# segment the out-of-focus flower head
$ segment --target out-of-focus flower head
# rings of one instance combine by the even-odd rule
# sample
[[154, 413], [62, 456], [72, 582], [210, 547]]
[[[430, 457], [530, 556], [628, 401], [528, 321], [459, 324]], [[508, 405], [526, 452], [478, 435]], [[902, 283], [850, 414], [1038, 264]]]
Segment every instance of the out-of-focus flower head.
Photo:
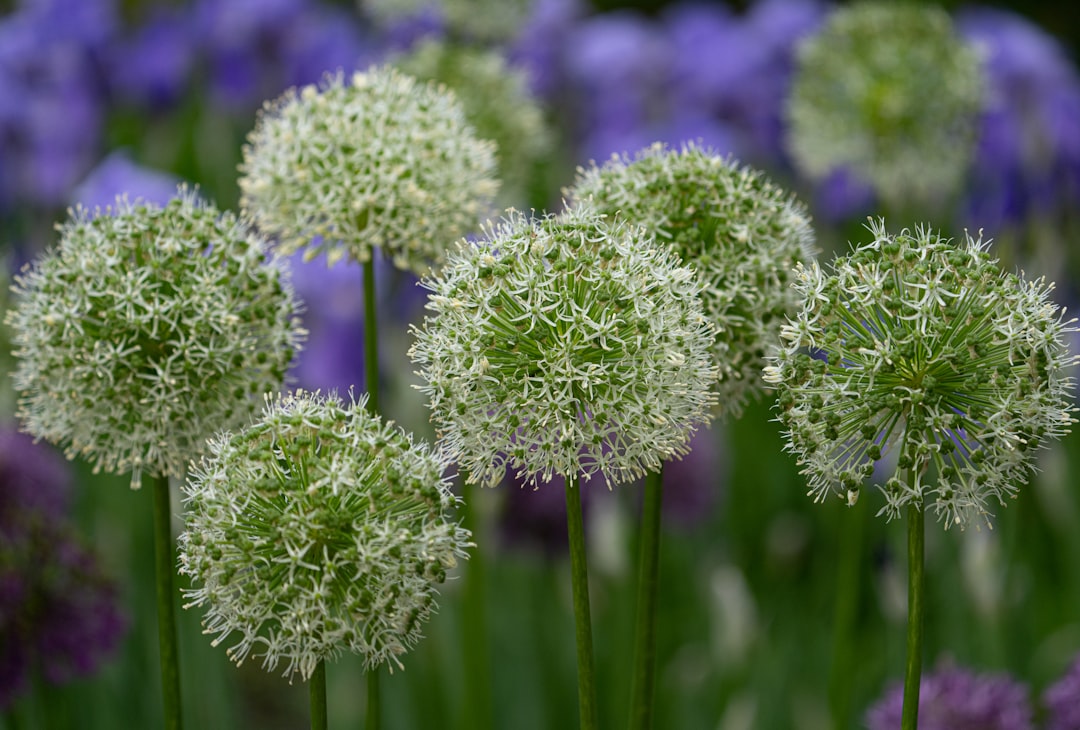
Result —
[[585, 203], [555, 215], [532, 221], [513, 211], [503, 222], [489, 225], [482, 241], [461, 243], [439, 276], [425, 280], [431, 313], [414, 332], [416, 339], [409, 355], [419, 366], [433, 421], [450, 454], [465, 469], [467, 481], [495, 487], [509, 466], [518, 478], [532, 485], [560, 476], [586, 479], [602, 474], [610, 484], [621, 484], [658, 468], [664, 460], [686, 454], [689, 436], [710, 417], [717, 371], [710, 354], [715, 328], [704, 315], [699, 295], [703, 285], [668, 247], [660, 247], [643, 228], [607, 218]]
[[898, 455], [893, 473], [881, 488], [887, 504], [879, 511], [894, 519], [908, 506], [933, 510], [946, 526], [988, 519], [990, 501], [1004, 504], [1029, 477], [1035, 450], [1067, 432], [1074, 421], [1073, 381], [1064, 371], [1076, 361], [1067, 351], [1066, 336], [1076, 329], [1049, 297], [1054, 285], [1002, 272], [981, 238], [954, 243], [924, 228], [888, 235], [881, 219], [868, 225], [873, 240], [836, 259], [827, 274], [815, 261], [798, 269], [795, 287], [804, 302], [799, 312], [782, 330], [783, 346], [764, 376], [778, 391], [778, 419], [787, 427], [788, 450], [795, 453], [817, 502], [833, 492], [853, 504], [878, 463], [892, 451]]
[[501, 207], [519, 206], [526, 201], [529, 183], [536, 173], [537, 163], [552, 150], [553, 141], [541, 108], [528, 90], [524, 74], [508, 65], [501, 55], [495, 52], [430, 39], [417, 46], [408, 54], [393, 60], [395, 66], [420, 80], [443, 84], [456, 94], [464, 109], [467, 121], [474, 127], [478, 136], [496, 142], [498, 173], [502, 183], [500, 198], [506, 204]]
[[903, 211], [915, 205], [934, 205], [959, 192], [973, 152], [977, 120], [984, 95], [979, 53], [955, 33], [949, 15], [935, 6], [869, 1], [836, 8], [818, 33], [805, 40], [798, 49], [797, 68], [787, 105], [788, 147], [799, 170], [817, 180], [844, 166], [871, 183], [884, 202]]
[[69, 471], [61, 458], [43, 445], [34, 444], [29, 437], [4, 427], [0, 432], [0, 709], [11, 703], [37, 673], [50, 683], [61, 683], [93, 671], [118, 642], [126, 624], [116, 605], [114, 585], [102, 574], [93, 556], [77, 541], [65, 519], [71, 479]]
[[457, 238], [477, 227], [498, 189], [494, 143], [478, 139], [454, 93], [433, 83], [420, 82], [392, 67], [381, 66], [347, 76], [340, 73], [326, 77], [321, 85], [294, 89], [263, 108], [245, 146], [240, 181], [241, 205], [263, 232], [275, 238], [287, 254], [305, 247], [310, 257], [326, 249], [331, 264], [347, 256], [362, 263], [370, 259], [374, 248], [381, 248], [399, 268], [423, 274], [442, 263], [446, 248]]
[[299, 392], [268, 401], [264, 415], [248, 428], [214, 438], [209, 453], [193, 471], [186, 486], [187, 526], [179, 541], [181, 573], [191, 576], [196, 586], [186, 592], [193, 606], [206, 606], [206, 633], [216, 634], [215, 646], [236, 632], [240, 638], [227, 652], [239, 665], [249, 656], [260, 657], [268, 671], [285, 662], [284, 673], [308, 679], [320, 661], [335, 658], [345, 650], [362, 655], [369, 670], [389, 662], [402, 667], [400, 657], [421, 639], [421, 627], [434, 609], [438, 586], [471, 546], [470, 533], [453, 522], [451, 513], [457, 502], [444, 475], [447, 464], [440, 455], [367, 411], [363, 400], [346, 405], [335, 397]]
[[143, 469], [155, 476], [183, 476], [189, 461], [203, 451], [205, 439], [219, 429], [244, 422], [256, 409], [260, 395], [278, 390], [303, 335], [286, 267], [244, 223], [184, 190], [164, 207], [120, 199], [106, 212], [76, 208], [59, 230], [59, 244], [16, 276], [15, 305], [7, 314], [17, 365], [12, 379], [19, 396], [19, 416], [27, 432], [63, 446], [68, 457], [87, 456], [98, 470], [132, 471], [132, 487], [137, 487]]
[[794, 266], [811, 260], [814, 252], [814, 235], [805, 206], [770, 182], [764, 174], [689, 143], [676, 151], [657, 143], [632, 157], [614, 157], [603, 165], [579, 169], [574, 185], [565, 192], [571, 203], [592, 206], [609, 217], [621, 216], [631, 225], [644, 227], [662, 244], [670, 243], [681, 260], [698, 273], [706, 317], [717, 326], [712, 352], [720, 377], [716, 388], [722, 413], [738, 415], [747, 399], [760, 393], [763, 386], [760, 375], [767, 353], [779, 345], [780, 326], [797, 311], [801, 299], [792, 287]]
[[[920, 730], [960, 730], [966, 728], [982, 730], [1034, 730], [1033, 713], [1027, 688], [1007, 674], [977, 674], [961, 667], [943, 666], [921, 678], [918, 718]], [[901, 682], [889, 688], [880, 700], [867, 711], [865, 721], [868, 730], [900, 730], [902, 724], [903, 686]]]
[[535, 0], [530, 17], [520, 28], [508, 50], [511, 62], [525, 69], [529, 78], [531, 90], [538, 96], [545, 99], [551, 99], [562, 92], [565, 74], [564, 62], [570, 30], [584, 13], [583, 0]]
[[1080, 657], [1077, 657], [1063, 676], [1043, 692], [1041, 703], [1045, 711], [1044, 730], [1080, 730]]

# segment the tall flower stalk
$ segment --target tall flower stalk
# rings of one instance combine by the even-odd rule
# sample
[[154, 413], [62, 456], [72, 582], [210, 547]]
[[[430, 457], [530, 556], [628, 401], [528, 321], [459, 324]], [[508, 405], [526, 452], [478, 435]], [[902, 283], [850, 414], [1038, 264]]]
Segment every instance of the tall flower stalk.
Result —
[[[397, 267], [422, 275], [441, 264], [447, 244], [475, 228], [496, 194], [494, 144], [477, 138], [454, 94], [441, 85], [421, 82], [390, 67], [374, 67], [346, 78], [342, 73], [327, 76], [321, 84], [294, 89], [263, 108], [244, 148], [240, 182], [241, 204], [261, 229], [277, 239], [284, 252], [306, 248], [305, 256], [313, 257], [325, 248], [330, 266], [347, 256], [363, 265], [366, 404], [372, 414], [379, 415], [379, 362], [373, 249], [381, 248]], [[378, 727], [378, 675], [369, 671], [369, 728]]]
[[[573, 204], [593, 206], [605, 215], [622, 217], [630, 224], [644, 227], [697, 272], [705, 314], [717, 327], [710, 351], [720, 376], [715, 386], [720, 414], [738, 416], [746, 400], [764, 390], [760, 374], [767, 350], [779, 344], [780, 324], [795, 313], [798, 300], [790, 285], [794, 265], [812, 258], [814, 237], [806, 209], [760, 173], [691, 143], [673, 151], [658, 143], [632, 157], [615, 157], [603, 165], [580, 169], [574, 186], [565, 192]], [[640, 536], [634, 667], [632, 673], [630, 727], [644, 730], [652, 726], [655, 662], [656, 606], [659, 576], [662, 464], [646, 478]]]
[[[1002, 272], [981, 238], [954, 243], [924, 228], [889, 235], [882, 220], [868, 223], [873, 240], [836, 259], [829, 274], [815, 264], [799, 267], [796, 288], [803, 298], [801, 310], [783, 329], [783, 345], [764, 374], [777, 391], [777, 413], [816, 502], [834, 494], [854, 505], [875, 469], [895, 469], [879, 488], [886, 502], [877, 513], [892, 519], [908, 513], [909, 601], [904, 730], [916, 728], [921, 661], [924, 513], [931, 510], [946, 527], [989, 524], [991, 503], [1005, 504], [1033, 470], [1032, 459], [1037, 448], [1067, 432], [1074, 421], [1073, 380], [1063, 372], [1076, 361], [1067, 351], [1065, 337], [1076, 329], [1049, 297], [1054, 285]], [[895, 453], [895, 465], [882, 460]]]
[[599, 474], [610, 484], [620, 484], [656, 470], [664, 459], [685, 454], [690, 433], [710, 418], [716, 369], [708, 352], [716, 329], [705, 317], [699, 295], [702, 285], [669, 249], [658, 247], [643, 229], [610, 219], [589, 206], [575, 206], [560, 214], [532, 221], [517, 213], [485, 230], [485, 237], [476, 243], [462, 242], [438, 276], [425, 279], [431, 313], [417, 329], [410, 355], [417, 364], [436, 428], [451, 456], [463, 466], [469, 483], [496, 486], [509, 468], [523, 482], [535, 487], [558, 476], [565, 477], [577, 638], [579, 695], [582, 727], [596, 728], [597, 719], [584, 535], [580, 520], [580, 487]]
[[241, 220], [197, 199], [194, 193], [185, 189], [164, 207], [118, 199], [114, 208], [92, 212], [78, 207], [59, 228], [59, 243], [15, 278], [16, 306], [7, 315], [18, 365], [12, 379], [19, 396], [19, 416], [27, 432], [63, 446], [67, 457], [86, 456], [97, 470], [132, 473], [132, 488], [139, 488], [143, 473], [155, 480], [154, 515], [162, 676], [166, 728], [181, 727], [181, 707], [173, 606], [173, 540], [170, 529], [169, 477], [182, 477], [189, 461], [202, 453], [206, 438], [220, 428], [242, 423], [256, 410], [258, 396], [278, 388], [304, 334], [295, 316], [296, 305], [284, 266]]

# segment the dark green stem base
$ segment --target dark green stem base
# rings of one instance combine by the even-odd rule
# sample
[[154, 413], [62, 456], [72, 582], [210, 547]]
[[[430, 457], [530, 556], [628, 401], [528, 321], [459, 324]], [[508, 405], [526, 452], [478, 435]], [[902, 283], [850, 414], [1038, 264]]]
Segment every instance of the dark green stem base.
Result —
[[902, 720], [902, 730], [917, 730], [922, 662], [922, 644], [924, 609], [924, 515], [921, 505], [910, 505], [907, 510], [908, 536], [908, 613], [906, 658]]
[[326, 675], [324, 661], [319, 661], [313, 673], [308, 682], [309, 686], [310, 724], [312, 730], [326, 730], [328, 725], [327, 714]]
[[164, 712], [164, 727], [168, 730], [178, 730], [182, 727], [179, 671], [173, 573], [175, 569], [174, 543], [171, 532], [171, 502], [168, 476], [153, 478], [153, 506], [156, 594], [161, 676]]
[[629, 726], [630, 730], [647, 730], [652, 727], [656, 655], [656, 612], [659, 577], [659, 558], [662, 503], [662, 466], [661, 469], [646, 476], [645, 481], [639, 552], [636, 623]]
[[595, 670], [593, 650], [587, 564], [580, 490], [574, 478], [567, 477], [565, 487], [574, 615], [577, 652], [580, 725], [581, 730], [596, 730], [598, 723]]
[[365, 726], [366, 730], [378, 730], [381, 726], [380, 693], [379, 686], [379, 671], [376, 667], [367, 671], [367, 695], [366, 722]]

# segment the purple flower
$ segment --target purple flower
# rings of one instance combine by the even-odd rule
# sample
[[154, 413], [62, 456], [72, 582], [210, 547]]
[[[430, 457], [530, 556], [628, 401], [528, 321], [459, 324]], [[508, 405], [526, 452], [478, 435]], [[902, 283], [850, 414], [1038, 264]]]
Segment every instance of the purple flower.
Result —
[[989, 99], [984, 113], [965, 214], [981, 226], [998, 227], [1009, 221], [1022, 222], [1031, 215], [1075, 204], [1080, 190], [1080, 77], [1061, 45], [1051, 36], [1018, 15], [999, 9], [972, 8], [957, 15], [957, 26], [962, 35], [981, 48], [985, 55]]
[[[976, 674], [968, 670], [951, 666], [942, 666], [933, 673], [923, 675], [920, 688], [919, 715], [920, 730], [1033, 730], [1033, 712], [1026, 687], [1005, 674]], [[878, 703], [868, 710], [865, 720], [869, 730], [900, 730], [903, 699], [903, 685], [898, 683], [892, 686]]]
[[[90, 167], [100, 136], [103, 110], [94, 69], [94, 49], [80, 43], [88, 39], [66, 31], [67, 25], [53, 21], [53, 15], [62, 15], [56, 2], [27, 8], [0, 20], [0, 89], [14, 101], [0, 104], [0, 157], [3, 161], [3, 171], [0, 177], [0, 208], [26, 203], [47, 208], [63, 205], [72, 184]], [[100, 40], [87, 19], [89, 39]]]
[[1042, 698], [1042, 704], [1046, 711], [1045, 718], [1044, 730], [1080, 730], [1080, 657], [1078, 657], [1064, 675], [1044, 692]]
[[73, 537], [70, 526], [64, 521], [70, 478], [66, 463], [51, 449], [33, 443], [29, 437], [9, 429], [0, 429], [0, 709], [11, 703], [32, 676], [39, 673], [48, 682], [59, 683], [93, 671], [107, 653], [115, 647], [127, 624], [117, 608], [114, 584], [103, 576], [93, 556]]
[[583, 0], [536, 0], [529, 20], [525, 24], [507, 52], [511, 62], [524, 68], [528, 76], [532, 93], [541, 99], [548, 99], [563, 91], [566, 73], [564, 56], [567, 52], [567, 39], [573, 26], [584, 13]]
[[666, 522], [677, 526], [689, 527], [709, 519], [719, 500], [726, 478], [722, 466], [720, 443], [716, 430], [699, 430], [691, 439], [690, 452], [680, 460], [671, 460], [665, 463], [662, 476], [662, 491], [663, 513]]
[[121, 99], [151, 109], [166, 108], [176, 104], [188, 84], [197, 60], [198, 44], [190, 14], [175, 8], [155, 7], [146, 22], [130, 36], [113, 44], [107, 52], [108, 83], [113, 92]]
[[355, 15], [340, 8], [316, 7], [299, 18], [284, 40], [282, 52], [286, 86], [300, 86], [320, 81], [328, 73], [342, 69], [347, 72], [368, 67], [378, 60], [375, 42], [364, 35], [355, 20]]
[[124, 151], [114, 151], [96, 166], [71, 193], [70, 204], [79, 204], [89, 209], [104, 208], [114, 205], [118, 196], [125, 195], [132, 201], [138, 199], [163, 206], [176, 195], [180, 180], [173, 175], [141, 166], [133, 162]]

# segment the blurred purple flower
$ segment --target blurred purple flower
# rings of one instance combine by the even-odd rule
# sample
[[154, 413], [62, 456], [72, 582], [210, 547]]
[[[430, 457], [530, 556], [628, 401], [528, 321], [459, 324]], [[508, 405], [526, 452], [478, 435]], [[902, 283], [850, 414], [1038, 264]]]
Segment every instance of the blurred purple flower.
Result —
[[1080, 657], [1077, 657], [1066, 673], [1042, 694], [1042, 704], [1045, 709], [1045, 719], [1044, 730], [1080, 730]]
[[764, 0], [753, 5], [744, 17], [736, 17], [725, 6], [695, 2], [676, 4], [664, 13], [662, 21], [672, 52], [669, 92], [673, 108], [693, 108], [727, 123], [739, 133], [740, 158], [773, 160], [781, 158], [782, 107], [790, 79], [794, 49], [798, 40], [812, 32], [826, 13], [824, 5], [813, 0]]
[[965, 211], [967, 220], [992, 229], [1009, 222], [1024, 222], [1028, 216], [1075, 204], [1080, 191], [1080, 78], [1062, 46], [1051, 36], [1022, 17], [1004, 10], [972, 7], [958, 14], [957, 27], [963, 36], [980, 47], [985, 55], [988, 95]]
[[380, 54], [377, 50], [375, 41], [365, 36], [356, 20], [355, 14], [340, 8], [318, 6], [301, 16], [285, 40], [283, 55], [285, 71], [284, 86], [298, 86], [318, 82], [328, 73], [342, 69], [347, 72], [368, 67], [377, 61]]
[[567, 51], [567, 42], [571, 29], [584, 13], [583, 0], [536, 0], [530, 18], [511, 45], [508, 54], [510, 61], [526, 70], [532, 93], [540, 99], [551, 99], [563, 91], [566, 73], [564, 57]]
[[130, 201], [141, 199], [149, 203], [164, 205], [176, 195], [180, 180], [171, 174], [140, 166], [132, 161], [124, 151], [114, 151], [99, 163], [78, 185], [71, 193], [70, 204], [80, 204], [89, 209], [104, 208], [114, 205], [118, 196], [125, 194]]
[[425, 6], [416, 14], [395, 19], [379, 29], [380, 38], [388, 52], [403, 52], [408, 50], [425, 38], [440, 38], [446, 34], [446, 21], [439, 9], [433, 6]]
[[814, 211], [822, 219], [833, 222], [862, 219], [875, 212], [876, 199], [873, 188], [846, 169], [838, 169], [822, 180], [813, 191]]
[[[87, 27], [85, 34], [75, 33], [68, 23], [58, 20], [68, 4], [55, 2], [32, 5], [0, 20], [0, 88], [12, 101], [0, 104], [0, 208], [21, 204], [49, 207], [63, 205], [72, 184], [90, 167], [100, 137], [103, 109], [95, 69], [94, 49], [84, 43], [101, 42], [100, 35], [110, 31], [110, 24], [94, 26], [93, 16], [85, 19]], [[70, 8], [71, 17], [83, 18], [78, 9]], [[87, 8], [92, 10], [98, 4], [88, 3]]]
[[155, 6], [146, 21], [129, 36], [114, 43], [107, 52], [108, 83], [112, 91], [119, 99], [154, 110], [170, 107], [180, 99], [194, 72], [198, 54], [198, 42], [194, 30], [191, 14], [178, 8]]
[[[977, 674], [958, 667], [944, 666], [931, 673], [923, 675], [920, 688], [919, 715], [920, 730], [1033, 730], [1033, 712], [1026, 687], [1005, 674]], [[900, 730], [903, 699], [903, 685], [898, 683], [892, 686], [878, 703], [868, 710], [865, 720], [868, 730]]]
[[691, 452], [679, 460], [670, 460], [665, 463], [662, 476], [662, 491], [663, 515], [666, 522], [675, 526], [688, 527], [704, 522], [712, 515], [720, 499], [726, 480], [721, 449], [716, 426], [711, 429], [700, 429], [691, 439]]
[[616, 12], [588, 18], [570, 31], [566, 41], [565, 66], [568, 81], [573, 87], [576, 96], [569, 102], [578, 106], [574, 111], [583, 124], [578, 134], [588, 142], [583, 150], [593, 159], [603, 147], [594, 140], [623, 137], [633, 141], [634, 147], [610, 150], [614, 152], [633, 151], [649, 143], [647, 128], [656, 114], [661, 87], [666, 74], [669, 53], [666, 40], [654, 25], [643, 17], [629, 12]]
[[10, 704], [36, 672], [49, 682], [59, 683], [93, 671], [107, 653], [115, 647], [127, 624], [116, 606], [114, 585], [103, 576], [94, 559], [75, 539], [64, 519], [70, 476], [66, 463], [48, 447], [34, 444], [29, 437], [9, 429], [0, 429], [0, 709]]

